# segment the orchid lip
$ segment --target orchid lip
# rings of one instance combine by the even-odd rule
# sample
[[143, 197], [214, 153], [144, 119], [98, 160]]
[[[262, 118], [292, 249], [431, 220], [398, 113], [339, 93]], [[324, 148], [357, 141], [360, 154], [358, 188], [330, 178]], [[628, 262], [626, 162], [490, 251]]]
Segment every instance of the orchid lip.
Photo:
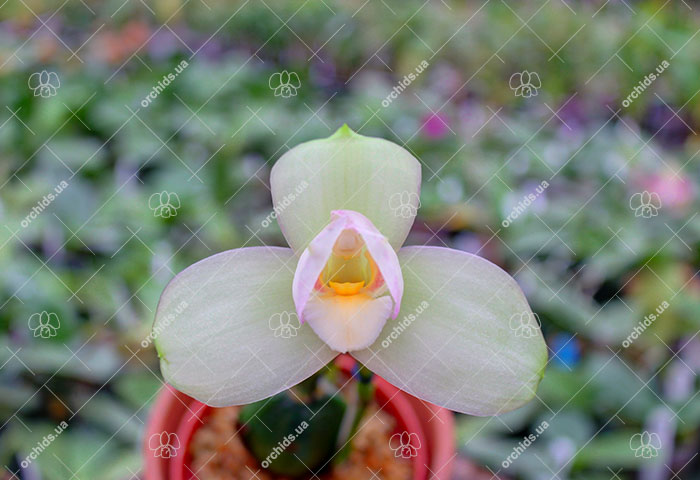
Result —
[[[304, 322], [304, 307], [312, 294], [334, 292], [340, 294], [347, 294], [356, 289], [356, 293], [376, 293], [385, 286], [393, 300], [392, 319], [398, 315], [403, 291], [403, 282], [396, 254], [388, 243], [386, 239], [366, 217], [357, 212], [346, 210], [333, 210], [331, 214], [331, 221], [312, 241], [302, 254], [294, 276], [293, 291], [295, 304], [300, 320]], [[364, 267], [364, 278], [356, 272], [354, 279], [348, 270]], [[356, 285], [361, 282], [365, 282], [359, 289]], [[358, 267], [351, 263], [362, 263]]]
[[[389, 317], [394, 318], [398, 315], [403, 291], [403, 281], [396, 253], [387, 240], [364, 215], [350, 210], [336, 210], [331, 212], [331, 219], [327, 226], [311, 241], [308, 247], [301, 255], [293, 281], [293, 296], [297, 312], [301, 322], [306, 321], [308, 316], [307, 306], [313, 301], [317, 311], [322, 304], [329, 309], [332, 301], [335, 314], [343, 316], [341, 328], [354, 339], [358, 338], [351, 330], [360, 326], [349, 325], [362, 308], [365, 313], [370, 311], [378, 317], [370, 329], [375, 331], [375, 324], [381, 327]], [[380, 309], [365, 306], [367, 301], [376, 300], [387, 295], [392, 301], [382, 300]], [[315, 312], [314, 319], [319, 318], [322, 314]], [[354, 309], [358, 310], [355, 314], [350, 311]]]

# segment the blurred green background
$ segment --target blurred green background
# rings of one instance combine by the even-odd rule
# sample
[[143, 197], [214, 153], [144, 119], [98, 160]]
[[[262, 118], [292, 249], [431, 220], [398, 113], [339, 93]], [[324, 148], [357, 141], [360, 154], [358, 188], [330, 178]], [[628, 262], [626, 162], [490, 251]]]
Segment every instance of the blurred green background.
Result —
[[[485, 478], [562, 479], [699, 479], [700, 388], [700, 220], [698, 216], [700, 83], [700, 4], [688, 1], [599, 1], [549, 0], [541, 2], [337, 1], [108, 0], [104, 1], [11, 0], [0, 5], [0, 271], [0, 436], [1, 478], [11, 478], [21, 460], [63, 420], [69, 425], [34, 461], [23, 479], [138, 479], [141, 437], [149, 406], [162, 383], [153, 347], [140, 343], [147, 337], [160, 293], [172, 275], [207, 255], [244, 245], [285, 245], [276, 223], [262, 227], [272, 207], [268, 185], [270, 167], [281, 154], [302, 141], [329, 135], [345, 121], [361, 134], [385, 137], [410, 149], [423, 164], [422, 206], [407, 244], [445, 245], [481, 254], [505, 268], [518, 279], [541, 321], [552, 359], [536, 399], [526, 407], [498, 418], [458, 417], [459, 473], [477, 463]], [[635, 456], [634, 436], [645, 431], [656, 433], [662, 445], [654, 459]], [[269, 79], [281, 71], [295, 72], [299, 86], [277, 97]], [[549, 426], [536, 441], [506, 467], [502, 463], [545, 420]], [[429, 65], [395, 99], [387, 100], [393, 88], [424, 61]], [[184, 60], [187, 65], [149, 104], [148, 93]], [[622, 103], [665, 60], [669, 66], [628, 102]], [[623, 346], [640, 321], [652, 313], [659, 318]], [[58, 326], [33, 315], [44, 311], [57, 314]], [[175, 210], [163, 215], [163, 190]], [[537, 197], [521, 213], [517, 206], [533, 193]], [[518, 88], [529, 81], [531, 97]]]

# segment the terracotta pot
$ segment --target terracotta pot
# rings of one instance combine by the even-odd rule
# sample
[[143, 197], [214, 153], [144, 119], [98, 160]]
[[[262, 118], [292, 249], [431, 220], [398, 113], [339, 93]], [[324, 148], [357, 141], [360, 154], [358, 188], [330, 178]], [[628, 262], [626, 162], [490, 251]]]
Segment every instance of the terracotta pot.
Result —
[[[202, 424], [201, 419], [205, 417], [211, 408], [181, 393], [167, 385], [159, 394], [147, 422], [144, 443], [145, 480], [189, 480], [189, 476], [183, 476], [186, 464], [189, 460], [186, 455], [188, 443], [196, 429]], [[418, 451], [419, 456], [413, 458], [414, 464], [415, 480], [428, 479], [427, 472], [432, 480], [449, 480], [455, 453], [454, 425], [452, 412], [422, 401], [403, 392], [379, 377], [375, 376], [376, 394], [378, 402], [386, 411], [397, 419], [400, 428], [418, 433], [421, 440], [421, 447]], [[347, 361], [340, 359], [339, 363], [345, 370], [348, 365]]]

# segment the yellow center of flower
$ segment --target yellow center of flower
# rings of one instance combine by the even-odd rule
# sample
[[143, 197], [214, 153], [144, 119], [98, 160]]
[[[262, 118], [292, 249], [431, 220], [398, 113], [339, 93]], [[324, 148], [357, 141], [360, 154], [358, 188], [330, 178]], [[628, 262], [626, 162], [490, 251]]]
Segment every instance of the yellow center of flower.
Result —
[[359, 294], [363, 288], [372, 284], [376, 277], [378, 268], [368, 251], [364, 242], [359, 234], [352, 230], [344, 230], [334, 244], [331, 256], [319, 278], [321, 284], [330, 288], [336, 295], [349, 296]]
[[365, 283], [364, 281], [356, 282], [345, 282], [341, 283], [339, 282], [329, 281], [329, 286], [334, 290], [336, 294], [345, 296], [357, 294], [364, 287]]

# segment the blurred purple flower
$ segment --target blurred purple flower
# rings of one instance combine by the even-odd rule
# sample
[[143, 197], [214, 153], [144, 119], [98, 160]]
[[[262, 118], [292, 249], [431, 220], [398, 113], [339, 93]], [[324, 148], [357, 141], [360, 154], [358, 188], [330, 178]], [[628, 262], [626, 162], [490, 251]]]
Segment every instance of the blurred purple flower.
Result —
[[557, 119], [564, 127], [568, 131], [569, 129], [574, 130], [580, 129], [586, 125], [588, 118], [588, 113], [585, 107], [585, 103], [578, 98], [569, 98], [563, 102], [557, 110]]
[[319, 86], [325, 89], [332, 89], [335, 91], [345, 87], [345, 82], [340, 80], [338, 77], [337, 67], [332, 58], [323, 57], [323, 61], [314, 59], [310, 64], [309, 70], [309, 74], [314, 85]]
[[441, 139], [449, 132], [448, 118], [444, 115], [439, 113], [432, 113], [423, 117], [421, 130], [425, 136], [433, 140]]
[[670, 110], [669, 106], [662, 104], [651, 105], [647, 111], [641, 124], [641, 126], [658, 140], [667, 146], [677, 146], [682, 145], [691, 133], [689, 126], [692, 127], [692, 120], [685, 115], [681, 114], [677, 116]]
[[659, 196], [663, 205], [673, 208], [682, 208], [691, 203], [694, 197], [694, 191], [692, 183], [682, 175], [675, 176], [670, 172], [656, 173], [645, 178], [642, 182], [644, 189], [651, 191], [656, 192]]
[[169, 58], [179, 52], [181, 48], [184, 48], [173, 32], [166, 30], [160, 30], [155, 33], [150, 42], [148, 42], [147, 48], [150, 56], [155, 59], [160, 60]]

